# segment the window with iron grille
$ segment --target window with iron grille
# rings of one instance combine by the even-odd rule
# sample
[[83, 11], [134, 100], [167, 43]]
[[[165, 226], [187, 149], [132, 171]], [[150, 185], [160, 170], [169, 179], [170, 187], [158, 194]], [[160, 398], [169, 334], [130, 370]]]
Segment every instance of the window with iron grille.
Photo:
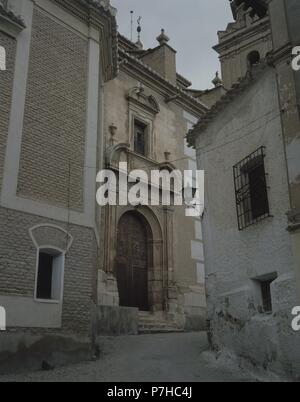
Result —
[[268, 193], [264, 160], [265, 158], [265, 147], [261, 147], [250, 155], [233, 167], [236, 197], [236, 202], [238, 221], [239, 230], [242, 230], [270, 216], [270, 211], [268, 197]]

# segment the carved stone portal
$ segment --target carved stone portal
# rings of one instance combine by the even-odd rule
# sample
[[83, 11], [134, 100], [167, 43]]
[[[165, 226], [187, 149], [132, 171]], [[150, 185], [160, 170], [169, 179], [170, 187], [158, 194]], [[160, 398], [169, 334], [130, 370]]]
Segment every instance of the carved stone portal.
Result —
[[[120, 305], [125, 305], [155, 312], [170, 312], [170, 306], [174, 309], [173, 228], [174, 207], [155, 206], [155, 207], [141, 205], [136, 207], [130, 206], [105, 206], [105, 246], [104, 269], [110, 281], [118, 282]], [[118, 177], [118, 165], [120, 161], [129, 163], [129, 173], [132, 169], [144, 166], [145, 171], [149, 172], [153, 169], [161, 169], [162, 165], [152, 160], [134, 154], [126, 144], [119, 144], [108, 148], [106, 158], [107, 168], [114, 170]], [[164, 168], [172, 169], [172, 165], [164, 166]], [[130, 296], [129, 292], [137, 292]], [[144, 294], [139, 293], [141, 288]]]

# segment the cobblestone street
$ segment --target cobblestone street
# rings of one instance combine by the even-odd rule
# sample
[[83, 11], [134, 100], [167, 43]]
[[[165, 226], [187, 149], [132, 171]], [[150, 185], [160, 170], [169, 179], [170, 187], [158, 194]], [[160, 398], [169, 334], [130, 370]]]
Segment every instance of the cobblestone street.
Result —
[[87, 362], [73, 366], [56, 369], [52, 371], [31, 373], [21, 375], [0, 377], [0, 382], [6, 381], [45, 382], [121, 382], [225, 382], [236, 381], [240, 382], [253, 381], [254, 379], [239, 369], [232, 366], [225, 368], [217, 363], [208, 350], [207, 338], [205, 333], [187, 333], [183, 334], [149, 335], [112, 338], [103, 338], [101, 342], [101, 359], [96, 362]]

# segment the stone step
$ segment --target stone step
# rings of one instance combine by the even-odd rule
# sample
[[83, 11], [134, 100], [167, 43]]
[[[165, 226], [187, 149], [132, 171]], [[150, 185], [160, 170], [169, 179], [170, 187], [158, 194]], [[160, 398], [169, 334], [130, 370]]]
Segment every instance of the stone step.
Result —
[[171, 333], [175, 333], [184, 332], [183, 330], [179, 329], [176, 325], [171, 322], [165, 321], [160, 318], [160, 319], [155, 317], [152, 313], [148, 312], [139, 312], [139, 333], [142, 334], [148, 334]]
[[139, 328], [139, 334], [148, 334], [173, 333], [183, 333], [184, 331], [184, 330], [172, 327], [152, 327], [150, 328]]
[[155, 318], [149, 319], [151, 318], [147, 319], [141, 319], [140, 317], [139, 322], [143, 323], [154, 324], [160, 322], [160, 323], [164, 323], [166, 321], [159, 320], [153, 319]]
[[140, 317], [143, 318], [150, 318], [155, 316], [151, 313], [149, 312], [144, 312], [140, 311], [139, 314]]
[[177, 329], [177, 326], [171, 323], [166, 322], [162, 322], [150, 323], [141, 322], [140, 324], [139, 322], [139, 328], [150, 328], [154, 327], [159, 328], [165, 328], [165, 327]]

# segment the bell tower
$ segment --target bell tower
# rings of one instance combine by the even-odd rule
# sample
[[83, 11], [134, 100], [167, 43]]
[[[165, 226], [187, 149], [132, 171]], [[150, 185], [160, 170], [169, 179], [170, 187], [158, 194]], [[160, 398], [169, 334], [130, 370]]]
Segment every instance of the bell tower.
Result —
[[247, 1], [235, 0], [231, 0], [231, 5], [234, 21], [228, 25], [225, 31], [218, 31], [219, 42], [214, 48], [220, 57], [223, 84], [226, 89], [230, 89], [234, 83], [246, 75], [247, 71], [255, 64], [266, 58], [267, 54], [272, 50], [272, 41], [270, 24], [267, 10], [263, 6], [263, 1], [258, 15], [254, 13]]

